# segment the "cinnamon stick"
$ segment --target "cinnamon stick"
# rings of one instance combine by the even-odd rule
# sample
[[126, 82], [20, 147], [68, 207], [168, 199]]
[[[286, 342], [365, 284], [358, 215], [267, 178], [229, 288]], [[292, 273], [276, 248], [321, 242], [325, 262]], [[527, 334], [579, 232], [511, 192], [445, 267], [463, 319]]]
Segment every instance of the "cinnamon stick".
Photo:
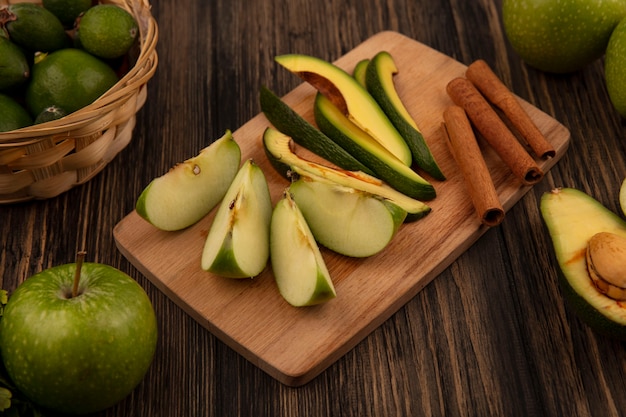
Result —
[[448, 82], [447, 91], [454, 103], [463, 108], [473, 124], [513, 173], [524, 185], [532, 185], [540, 181], [544, 175], [541, 169], [509, 129], [484, 97], [468, 79], [460, 77]]
[[543, 158], [554, 157], [556, 153], [554, 147], [549, 143], [525, 110], [524, 110], [519, 101], [509, 88], [505, 85], [484, 60], [477, 60], [467, 67], [466, 76], [488, 100], [501, 110], [515, 128], [528, 144], [536, 156]]
[[493, 182], [473, 132], [471, 124], [462, 108], [453, 104], [445, 109], [443, 114], [444, 120], [443, 130], [448, 139], [448, 146], [462, 174], [475, 209], [482, 223], [488, 226], [497, 226], [503, 219], [505, 214]]

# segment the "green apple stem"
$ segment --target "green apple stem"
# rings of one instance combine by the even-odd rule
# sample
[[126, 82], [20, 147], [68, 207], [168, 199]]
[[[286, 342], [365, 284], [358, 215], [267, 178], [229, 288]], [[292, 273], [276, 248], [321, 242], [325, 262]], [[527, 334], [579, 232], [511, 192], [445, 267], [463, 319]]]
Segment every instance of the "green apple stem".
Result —
[[78, 294], [78, 290], [80, 279], [81, 271], [83, 263], [86, 253], [86, 251], [82, 250], [84, 251], [80, 251], [77, 253], [76, 262], [76, 269], [73, 283], [72, 294], [72, 298], [76, 297]]

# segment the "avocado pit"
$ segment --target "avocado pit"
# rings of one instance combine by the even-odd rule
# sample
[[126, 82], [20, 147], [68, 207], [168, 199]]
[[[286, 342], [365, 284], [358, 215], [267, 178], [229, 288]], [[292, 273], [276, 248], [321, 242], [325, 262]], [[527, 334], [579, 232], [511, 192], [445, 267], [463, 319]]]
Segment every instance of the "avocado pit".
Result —
[[590, 277], [597, 289], [602, 293], [615, 300], [626, 301], [626, 239], [618, 235], [607, 232], [600, 232], [591, 237], [588, 243], [586, 253], [587, 269]]

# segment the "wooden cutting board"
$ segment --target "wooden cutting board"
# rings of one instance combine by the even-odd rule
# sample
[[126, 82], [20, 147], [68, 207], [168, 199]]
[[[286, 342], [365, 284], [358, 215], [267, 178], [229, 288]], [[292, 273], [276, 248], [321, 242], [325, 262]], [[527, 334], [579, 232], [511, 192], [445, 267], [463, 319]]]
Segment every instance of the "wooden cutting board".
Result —
[[[269, 266], [261, 275], [253, 279], [237, 280], [218, 277], [200, 269], [201, 252], [215, 212], [191, 227], [181, 232], [163, 232], [153, 228], [133, 211], [115, 226], [114, 235], [119, 250], [139, 271], [196, 320], [237, 352], [286, 385], [297, 386], [308, 382], [352, 348], [400, 308], [474, 243], [488, 229], [480, 225], [455, 162], [441, 135], [442, 112], [451, 102], [445, 91], [446, 84], [455, 77], [464, 75], [465, 65], [422, 44], [395, 32], [381, 32], [366, 41], [335, 62], [349, 72], [359, 60], [370, 57], [384, 49], [393, 56], [399, 71], [395, 79], [399, 93], [420, 127], [447, 178], [445, 182], [432, 181], [438, 193], [437, 198], [429, 203], [432, 213], [418, 222], [403, 225], [395, 238], [383, 252], [366, 259], [352, 259], [321, 249], [335, 284], [338, 297], [324, 305], [304, 308], [292, 308], [279, 295]], [[288, 183], [273, 170], [265, 156], [261, 142], [262, 133], [269, 123], [261, 113], [232, 133], [241, 147], [243, 161], [251, 157], [263, 168], [268, 180], [273, 201], [277, 201]], [[505, 210], [509, 209], [530, 189], [516, 180], [494, 152], [481, 141], [481, 147]], [[524, 102], [525, 108], [557, 151], [555, 158], [539, 162], [546, 173], [565, 152], [570, 138], [568, 129], [538, 109]], [[309, 121], [313, 120], [312, 107], [315, 90], [307, 84], [302, 84], [285, 96], [284, 100]], [[288, 71], [277, 65], [276, 71]]]

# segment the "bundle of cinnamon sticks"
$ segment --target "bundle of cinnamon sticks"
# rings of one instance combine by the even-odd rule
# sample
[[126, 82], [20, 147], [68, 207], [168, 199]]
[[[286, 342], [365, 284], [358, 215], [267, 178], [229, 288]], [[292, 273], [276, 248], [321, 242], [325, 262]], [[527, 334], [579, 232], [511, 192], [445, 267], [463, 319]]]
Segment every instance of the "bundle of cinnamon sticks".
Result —
[[456, 78], [449, 82], [446, 89], [448, 94], [454, 103], [444, 111], [444, 131], [449, 139], [448, 144], [465, 180], [475, 208], [483, 224], [494, 227], [504, 219], [504, 211], [473, 131], [472, 124], [516, 176], [525, 185], [532, 185], [540, 181], [544, 175], [541, 169], [513, 132], [500, 117], [492, 105], [500, 110], [538, 158], [549, 158], [555, 156], [555, 149], [546, 139], [523, 108], [519, 101], [483, 60], [477, 60], [466, 69], [466, 77]]

